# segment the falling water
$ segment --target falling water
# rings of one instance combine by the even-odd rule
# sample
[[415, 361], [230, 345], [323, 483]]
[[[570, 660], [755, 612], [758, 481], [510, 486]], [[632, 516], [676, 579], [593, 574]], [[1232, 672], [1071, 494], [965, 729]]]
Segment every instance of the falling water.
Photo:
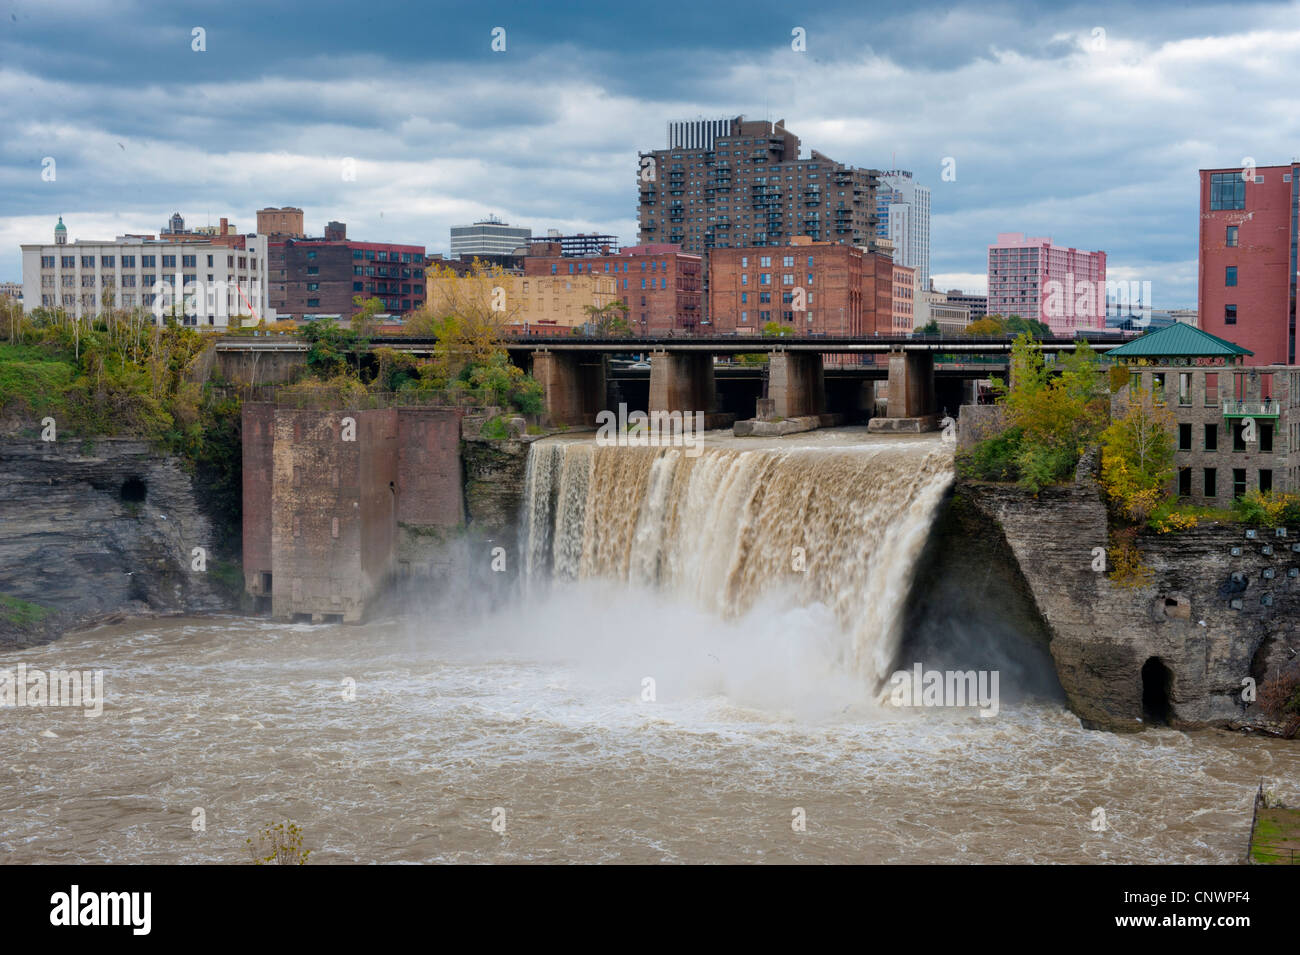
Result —
[[607, 577], [656, 588], [727, 618], [742, 616], [773, 589], [780, 589], [799, 606], [828, 607], [848, 636], [848, 664], [869, 680], [882, 681], [891, 670], [899, 647], [901, 614], [917, 561], [940, 502], [952, 479], [952, 454], [947, 446], [937, 439], [877, 438], [828, 444], [818, 441], [751, 447], [736, 439], [719, 439], [694, 458], [677, 448], [597, 446], [591, 439], [552, 439], [534, 444], [528, 461], [523, 561], [530, 590], [535, 593], [548, 582]]

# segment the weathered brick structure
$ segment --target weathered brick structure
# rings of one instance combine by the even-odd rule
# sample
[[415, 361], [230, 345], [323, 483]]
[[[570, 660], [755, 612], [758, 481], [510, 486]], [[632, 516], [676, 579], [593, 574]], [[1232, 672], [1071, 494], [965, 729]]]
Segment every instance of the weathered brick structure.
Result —
[[402, 546], [411, 531], [453, 529], [462, 523], [459, 412], [453, 409], [395, 408], [368, 410], [300, 410], [249, 402], [244, 408], [244, 564], [246, 588], [275, 618], [356, 621], [393, 575], [429, 569], [417, 546]]

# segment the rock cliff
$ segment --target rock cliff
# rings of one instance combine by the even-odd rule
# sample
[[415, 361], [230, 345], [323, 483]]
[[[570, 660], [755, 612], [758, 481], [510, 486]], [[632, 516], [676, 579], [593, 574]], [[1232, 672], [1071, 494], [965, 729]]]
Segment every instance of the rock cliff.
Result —
[[1112, 580], [1113, 561], [1096, 548], [1108, 548], [1106, 509], [1094, 478], [1085, 465], [1073, 486], [1045, 489], [1036, 498], [1011, 486], [961, 483], [956, 498], [987, 519], [991, 533], [1003, 537], [1049, 631], [1051, 655], [1071, 709], [1090, 727], [1135, 731], [1155, 718], [1183, 728], [1210, 726], [1247, 727], [1275, 731], [1279, 728], [1242, 695], [1248, 678], [1262, 685], [1300, 654], [1300, 528], [1259, 529], [1248, 539], [1247, 529], [1234, 523], [1213, 524], [1168, 534], [1143, 533], [1135, 542], [1151, 575], [1140, 587], [1124, 587]]
[[[43, 442], [38, 438], [0, 437], [0, 607], [0, 646], [45, 641], [73, 627], [118, 613], [207, 612], [230, 609], [229, 597], [217, 581], [222, 571], [212, 538], [212, 528], [189, 476], [177, 459], [160, 454], [146, 442], [131, 439]], [[204, 548], [202, 572], [194, 569], [194, 548]]]

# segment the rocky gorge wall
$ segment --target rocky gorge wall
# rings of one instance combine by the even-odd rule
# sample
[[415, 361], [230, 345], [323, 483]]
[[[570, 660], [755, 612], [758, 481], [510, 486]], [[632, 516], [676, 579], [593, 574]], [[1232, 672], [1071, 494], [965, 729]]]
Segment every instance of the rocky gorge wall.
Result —
[[[0, 437], [0, 626], [0, 646], [44, 642], [71, 628], [117, 614], [214, 612], [233, 609], [233, 600], [218, 582], [222, 569], [215, 548], [212, 525], [202, 509], [191, 478], [177, 458], [161, 454], [146, 442], [132, 439], [44, 442], [38, 438]], [[194, 570], [194, 548], [204, 548], [203, 571]]]
[[[1252, 540], [1243, 526], [1224, 522], [1166, 534], [1143, 533], [1136, 542], [1151, 577], [1139, 587], [1123, 587], [1113, 579], [1113, 554], [1107, 549], [1104, 570], [1094, 548], [1108, 548], [1106, 508], [1090, 465], [1084, 463], [1073, 486], [1044, 489], [1036, 498], [1013, 486], [960, 483], [953, 500], [975, 523], [965, 531], [1001, 538], [1045, 625], [1056, 673], [1072, 710], [1089, 726], [1117, 730], [1139, 730], [1149, 720], [1153, 679], [1164, 683], [1154, 688], [1167, 706], [1168, 723], [1176, 727], [1249, 727], [1275, 732], [1281, 727], [1242, 695], [1247, 677], [1262, 685], [1300, 655], [1300, 576], [1299, 528], [1257, 530]], [[1144, 701], [1144, 666], [1148, 668]]]

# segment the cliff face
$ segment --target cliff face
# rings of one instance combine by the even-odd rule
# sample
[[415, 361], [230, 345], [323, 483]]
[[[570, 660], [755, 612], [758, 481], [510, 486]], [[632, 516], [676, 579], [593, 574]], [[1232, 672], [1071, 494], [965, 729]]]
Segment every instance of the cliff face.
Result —
[[516, 552], [518, 521], [525, 488], [527, 460], [531, 439], [490, 440], [465, 433], [462, 443], [462, 451], [465, 473], [465, 503], [469, 533], [477, 539], [490, 541], [504, 547], [511, 556]]
[[[208, 612], [230, 609], [227, 596], [214, 577], [219, 571], [211, 527], [188, 476], [176, 459], [160, 455], [146, 442], [128, 439], [52, 442], [12, 437], [0, 439], [0, 606], [0, 645], [47, 641], [67, 629], [118, 612]], [[195, 547], [205, 548], [205, 571], [193, 570]]]
[[1015, 487], [963, 484], [957, 495], [999, 528], [1050, 632], [1050, 651], [1071, 708], [1090, 727], [1132, 731], [1161, 716], [1177, 727], [1224, 726], [1277, 730], [1256, 704], [1243, 701], [1243, 681], [1253, 678], [1260, 686], [1300, 652], [1300, 580], [1288, 573], [1300, 567], [1300, 528], [1286, 528], [1286, 538], [1276, 537], [1274, 529], [1260, 530], [1252, 541], [1242, 526], [1223, 524], [1167, 534], [1143, 534], [1136, 543], [1151, 574], [1145, 585], [1130, 589], [1111, 582], [1112, 554], [1108, 552], [1104, 571], [1093, 548], [1107, 548], [1106, 509], [1095, 481], [1084, 469], [1074, 487], [1045, 489], [1036, 499]]

